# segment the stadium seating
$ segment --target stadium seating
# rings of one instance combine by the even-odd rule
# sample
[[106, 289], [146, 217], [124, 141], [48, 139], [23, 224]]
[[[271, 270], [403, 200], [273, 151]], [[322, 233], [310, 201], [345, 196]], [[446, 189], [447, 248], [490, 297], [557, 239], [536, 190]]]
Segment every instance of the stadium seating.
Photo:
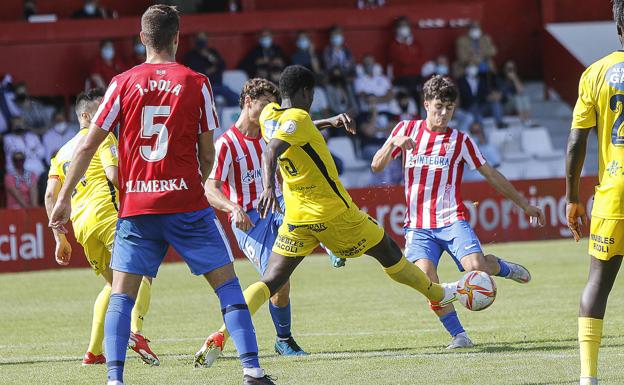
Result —
[[224, 86], [226, 86], [239, 95], [242, 90], [245, 82], [248, 78], [247, 74], [243, 71], [234, 69], [232, 70], [224, 70], [223, 75], [222, 81]]
[[336, 137], [328, 139], [328, 146], [331, 153], [339, 158], [343, 161], [344, 169], [341, 180], [347, 188], [367, 186], [371, 175], [369, 163], [357, 157], [353, 141], [347, 137]]

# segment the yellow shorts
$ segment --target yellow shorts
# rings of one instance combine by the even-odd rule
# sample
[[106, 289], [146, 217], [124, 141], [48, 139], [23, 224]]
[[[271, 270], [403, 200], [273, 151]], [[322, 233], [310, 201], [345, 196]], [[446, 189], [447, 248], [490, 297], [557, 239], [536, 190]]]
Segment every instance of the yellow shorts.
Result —
[[590, 225], [589, 248], [589, 254], [594, 257], [601, 260], [608, 260], [617, 255], [624, 255], [624, 220], [616, 219], [606, 219], [592, 216]]
[[116, 229], [116, 217], [114, 221], [108, 221], [94, 229], [85, 241], [81, 243], [84, 249], [87, 260], [97, 275], [98, 275], [105, 271], [110, 264], [112, 251]]
[[383, 238], [385, 233], [375, 220], [352, 204], [350, 208], [329, 221], [323, 223], [296, 225], [290, 225], [285, 222], [280, 226], [277, 237], [272, 250], [279, 254], [290, 257], [299, 257], [306, 256], [313, 252], [321, 243], [338, 257], [347, 258], [359, 257], [372, 247], [378, 244]]

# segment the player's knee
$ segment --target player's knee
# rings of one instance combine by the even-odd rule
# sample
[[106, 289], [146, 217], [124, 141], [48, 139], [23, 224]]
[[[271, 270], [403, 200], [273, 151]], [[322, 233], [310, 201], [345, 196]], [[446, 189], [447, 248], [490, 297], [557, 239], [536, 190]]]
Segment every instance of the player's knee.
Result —
[[490, 268], [484, 256], [482, 255], [471, 255], [473, 256], [464, 257], [461, 261], [463, 268], [467, 271], [484, 271], [489, 273], [491, 269]]

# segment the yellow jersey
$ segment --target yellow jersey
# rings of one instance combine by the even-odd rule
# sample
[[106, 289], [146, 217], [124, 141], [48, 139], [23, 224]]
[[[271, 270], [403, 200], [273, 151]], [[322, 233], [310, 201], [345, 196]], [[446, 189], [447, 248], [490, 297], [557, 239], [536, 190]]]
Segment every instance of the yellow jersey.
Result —
[[[113, 134], [109, 133], [98, 149], [84, 175], [72, 193], [71, 203], [72, 209], [71, 218], [75, 236], [79, 243], [83, 244], [99, 225], [109, 225], [112, 217], [116, 219], [118, 208], [118, 193], [115, 187], [106, 177], [105, 169], [110, 166], [118, 166], [117, 140]], [[82, 129], [68, 142], [62, 147], [52, 159], [48, 178], [59, 178], [63, 183], [75, 150], [79, 142], [87, 133], [89, 129]]]
[[336, 166], [323, 137], [310, 118], [309, 113], [301, 109], [293, 108], [282, 108], [276, 103], [270, 103], [263, 110], [260, 116], [261, 129], [264, 140], [268, 142], [273, 138], [287, 142], [291, 145], [279, 158], [279, 166], [281, 175], [283, 179], [283, 194], [286, 208], [285, 222], [292, 225], [302, 224], [321, 223], [329, 220], [339, 215], [348, 208], [354, 205], [351, 198], [339, 180]]
[[596, 126], [599, 146], [599, 184], [596, 188], [592, 216], [608, 219], [624, 219], [624, 70], [624, 52], [616, 51], [592, 64], [582, 74], [579, 85], [579, 95], [574, 109], [572, 125], [572, 129], [590, 129]]

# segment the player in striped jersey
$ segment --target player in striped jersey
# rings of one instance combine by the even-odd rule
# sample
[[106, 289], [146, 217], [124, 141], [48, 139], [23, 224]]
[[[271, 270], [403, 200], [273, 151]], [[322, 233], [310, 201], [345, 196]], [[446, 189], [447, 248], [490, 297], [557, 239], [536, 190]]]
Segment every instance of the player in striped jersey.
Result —
[[[215, 159], [213, 168], [205, 186], [208, 199], [212, 206], [222, 211], [228, 212], [231, 226], [239, 247], [262, 276], [266, 271], [273, 246], [284, 217], [282, 213], [274, 212], [264, 218], [260, 218], [257, 208], [259, 198], [263, 190], [261, 167], [262, 154], [266, 146], [260, 131], [260, 113], [267, 104], [277, 102], [280, 97], [278, 88], [272, 83], [264, 79], [251, 79], [246, 82], [240, 96], [241, 113], [236, 123], [215, 142]], [[305, 351], [298, 346], [291, 333], [291, 310], [289, 294], [290, 286], [288, 281], [269, 301], [269, 309], [277, 334], [275, 345], [276, 353], [287, 356], [306, 355]], [[224, 346], [227, 330], [223, 328], [209, 336], [203, 346], [195, 355], [195, 366], [209, 367], [220, 354]], [[326, 121], [335, 121], [334, 126], [342, 119], [347, 119], [346, 115], [339, 115]], [[281, 209], [285, 208], [283, 198], [280, 193], [278, 198]], [[328, 126], [322, 121], [315, 121], [316, 126]], [[333, 257], [337, 259], [330, 251], [326, 250]]]
[[[478, 170], [495, 189], [512, 201], [532, 219], [536, 218], [541, 227], [545, 220], [541, 209], [530, 204], [501, 173], [487, 163], [473, 140], [466, 134], [447, 126], [452, 117], [458, 94], [457, 88], [448, 77], [434, 76], [424, 84], [424, 104], [427, 114], [426, 120], [400, 122], [394, 129], [385, 144], [375, 155], [371, 166], [374, 172], [380, 172], [395, 158], [402, 154], [407, 208], [405, 223], [406, 241], [406, 258], [424, 271], [433, 282], [439, 282], [437, 268], [442, 252], [447, 250], [461, 271], [480, 270], [492, 275], [500, 276], [521, 283], [528, 283], [531, 278], [529, 271], [521, 265], [509, 262], [490, 254], [484, 255], [479, 240], [467, 220], [467, 211], [460, 197], [460, 188], [464, 165]], [[431, 301], [431, 307], [451, 336], [452, 341], [448, 348], [473, 347], [472, 343], [462, 326], [452, 305], [442, 307]]]

